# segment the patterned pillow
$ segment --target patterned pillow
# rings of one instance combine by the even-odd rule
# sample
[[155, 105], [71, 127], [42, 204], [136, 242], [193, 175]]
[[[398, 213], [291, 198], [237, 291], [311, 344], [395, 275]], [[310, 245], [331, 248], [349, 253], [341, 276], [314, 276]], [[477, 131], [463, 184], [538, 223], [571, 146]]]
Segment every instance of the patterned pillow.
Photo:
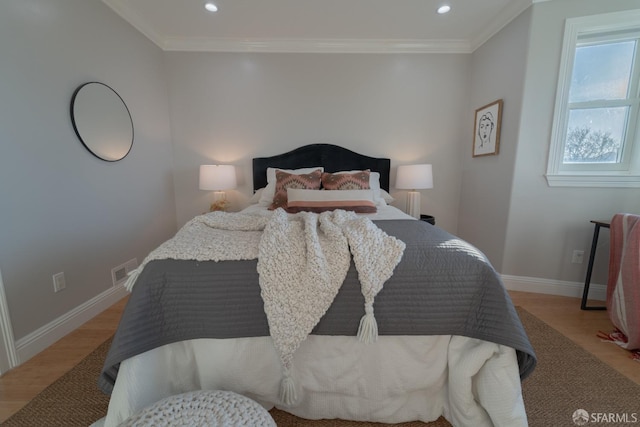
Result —
[[358, 171], [354, 173], [322, 173], [322, 187], [327, 190], [363, 190], [370, 189], [370, 170]]
[[280, 207], [287, 209], [287, 189], [290, 188], [302, 189], [319, 190], [321, 183], [322, 169], [318, 169], [308, 174], [294, 174], [285, 172], [280, 170], [276, 170], [276, 186], [273, 201], [269, 208], [271, 211]]
[[315, 170], [319, 169], [324, 172], [324, 168], [321, 166], [317, 166], [315, 167], [304, 168], [296, 169], [285, 169], [273, 167], [268, 167], [266, 173], [267, 185], [262, 193], [260, 197], [259, 204], [263, 206], [269, 207], [273, 202], [273, 198], [275, 194], [276, 177], [275, 174], [276, 170], [280, 170], [285, 172], [297, 174], [302, 174], [314, 172]]
[[375, 204], [372, 190], [346, 190], [340, 191], [320, 190], [322, 191], [289, 188], [287, 192], [288, 200], [286, 211], [290, 213], [295, 213], [303, 211], [319, 213], [327, 211], [332, 211], [337, 209], [351, 211], [358, 213], [376, 213], [377, 209]]

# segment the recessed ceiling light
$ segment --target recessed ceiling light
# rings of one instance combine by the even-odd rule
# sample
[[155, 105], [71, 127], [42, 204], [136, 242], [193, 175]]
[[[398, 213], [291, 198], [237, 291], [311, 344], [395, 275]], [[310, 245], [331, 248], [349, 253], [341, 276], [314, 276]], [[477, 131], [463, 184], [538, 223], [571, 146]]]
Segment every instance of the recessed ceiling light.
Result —
[[448, 5], [442, 5], [444, 6], [440, 6], [437, 10], [437, 13], [440, 14], [444, 14], [450, 11], [451, 9], [452, 8]]
[[210, 12], [215, 12], [219, 9], [217, 7], [214, 3], [210, 2], [206, 2], [208, 3], [205, 3], [205, 9], [209, 11]]

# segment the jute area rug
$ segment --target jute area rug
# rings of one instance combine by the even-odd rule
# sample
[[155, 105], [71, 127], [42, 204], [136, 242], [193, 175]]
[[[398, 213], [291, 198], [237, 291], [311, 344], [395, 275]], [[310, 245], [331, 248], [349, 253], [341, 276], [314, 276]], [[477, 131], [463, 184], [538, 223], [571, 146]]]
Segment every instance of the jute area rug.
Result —
[[[523, 394], [531, 427], [576, 426], [571, 417], [576, 410], [582, 409], [590, 413], [636, 414], [639, 419], [636, 425], [640, 425], [640, 386], [623, 376], [523, 309], [517, 308], [538, 357], [538, 366], [531, 376], [523, 382]], [[108, 397], [97, 389], [96, 382], [111, 340], [103, 344], [76, 366], [37, 396], [27, 405], [4, 423], [5, 427], [72, 426], [88, 426], [107, 414]], [[381, 426], [385, 424], [336, 420], [305, 420], [275, 409], [270, 411], [278, 426], [293, 427], [365, 427]], [[432, 423], [412, 422], [395, 425], [405, 427], [434, 427], [451, 426], [443, 417]], [[617, 422], [600, 424], [617, 426], [634, 425]], [[599, 425], [591, 422], [587, 425]]]

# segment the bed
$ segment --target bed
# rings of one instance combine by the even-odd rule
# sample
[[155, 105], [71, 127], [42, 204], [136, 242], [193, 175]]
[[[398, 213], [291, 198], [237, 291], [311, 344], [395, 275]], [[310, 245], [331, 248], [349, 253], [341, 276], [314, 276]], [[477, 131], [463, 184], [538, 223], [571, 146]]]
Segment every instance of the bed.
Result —
[[[133, 289], [98, 381], [101, 389], [112, 396], [104, 426], [114, 426], [150, 404], [174, 394], [203, 389], [230, 390], [254, 399], [268, 409], [275, 407], [307, 419], [340, 419], [394, 423], [418, 420], [428, 422], [443, 416], [456, 426], [528, 425], [520, 384], [535, 368], [536, 355], [498, 274], [480, 251], [461, 239], [426, 222], [416, 220], [388, 204], [390, 159], [365, 156], [332, 144], [312, 144], [276, 156], [253, 159], [254, 204], [238, 214], [209, 214], [195, 218], [177, 233], [183, 243], [171, 246], [170, 242], [150, 254], [130, 280]], [[275, 296], [266, 291], [268, 259], [276, 258], [264, 245], [276, 218], [292, 230], [288, 225], [302, 218], [321, 218], [341, 224], [366, 224], [366, 232], [385, 236], [382, 252], [360, 244], [365, 257], [354, 252], [353, 240], [349, 240], [354, 259], [346, 260], [344, 278], [310, 329], [289, 353], [274, 331], [294, 323], [286, 318], [278, 324], [273, 317], [287, 301], [280, 281], [274, 284]], [[274, 171], [281, 177], [300, 179], [295, 171], [319, 168], [331, 179], [338, 171], [354, 175], [365, 170], [371, 186], [355, 208], [375, 206], [375, 212], [356, 213], [352, 206], [318, 214], [286, 213], [281, 209], [269, 210], [263, 199], [276, 200], [280, 186], [273, 197], [268, 194]], [[362, 267], [368, 256], [377, 257], [374, 268], [397, 256], [388, 278], [378, 270], [367, 279]], [[254, 241], [255, 250], [225, 258], [214, 255], [244, 239]], [[290, 205], [297, 203], [297, 194], [325, 197], [328, 192], [290, 189]], [[323, 295], [296, 312], [308, 316], [328, 298]], [[363, 283], [382, 281], [371, 297]], [[159, 249], [170, 247], [189, 254], [177, 256]], [[296, 240], [276, 240], [275, 245], [296, 245]], [[387, 248], [400, 248], [392, 255], [386, 256]], [[353, 194], [365, 194], [357, 188]]]

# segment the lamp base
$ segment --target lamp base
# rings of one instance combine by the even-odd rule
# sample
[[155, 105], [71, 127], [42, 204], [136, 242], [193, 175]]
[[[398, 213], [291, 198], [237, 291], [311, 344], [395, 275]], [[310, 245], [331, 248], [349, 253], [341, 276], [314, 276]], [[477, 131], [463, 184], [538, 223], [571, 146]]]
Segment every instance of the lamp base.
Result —
[[210, 207], [210, 211], [212, 212], [217, 211], [225, 211], [228, 206], [228, 203], [226, 199], [226, 193], [223, 191], [215, 191], [214, 194], [214, 200]]
[[420, 199], [420, 193], [416, 191], [409, 191], [407, 195], [407, 207], [406, 209], [407, 213], [417, 219], [419, 219], [420, 215], [421, 204]]

